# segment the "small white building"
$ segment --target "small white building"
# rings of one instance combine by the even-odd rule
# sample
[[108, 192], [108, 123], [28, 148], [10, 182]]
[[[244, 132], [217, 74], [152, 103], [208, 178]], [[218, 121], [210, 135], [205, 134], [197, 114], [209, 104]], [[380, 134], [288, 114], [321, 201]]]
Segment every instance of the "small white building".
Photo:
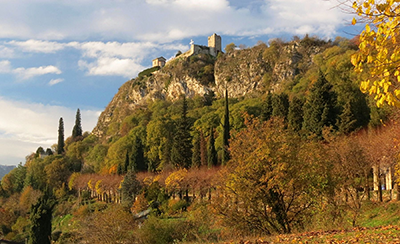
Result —
[[161, 68], [165, 66], [166, 62], [166, 59], [163, 57], [159, 57], [155, 59], [152, 62], [152, 67], [157, 67], [157, 66], [161, 67]]

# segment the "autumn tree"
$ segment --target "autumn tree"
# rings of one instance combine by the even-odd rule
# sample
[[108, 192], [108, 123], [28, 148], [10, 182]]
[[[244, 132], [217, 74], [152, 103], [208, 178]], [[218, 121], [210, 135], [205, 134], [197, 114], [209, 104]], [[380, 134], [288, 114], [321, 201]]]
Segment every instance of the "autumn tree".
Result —
[[[362, 21], [366, 21], [365, 29], [361, 34], [359, 38], [359, 51], [353, 55], [351, 60], [357, 72], [361, 73], [366, 70], [369, 75], [364, 77], [360, 86], [361, 90], [374, 96], [378, 107], [386, 103], [392, 106], [400, 107], [400, 51], [399, 47], [400, 35], [399, 29], [400, 21], [400, 6], [398, 0], [385, 0], [381, 1], [367, 0], [358, 0], [353, 2], [353, 8], [357, 15], [361, 17]], [[357, 21], [355, 17], [352, 22], [354, 25]]]
[[231, 160], [225, 173], [225, 178], [219, 200], [216, 200], [216, 208], [224, 218], [227, 224], [239, 230], [255, 231], [266, 233], [287, 233], [291, 232], [295, 223], [301, 221], [321, 192], [321, 183], [325, 180], [323, 172], [317, 173], [312, 150], [307, 147], [307, 143], [301, 143], [299, 137], [285, 129], [282, 121], [274, 119], [262, 123], [256, 119], [246, 121], [247, 128], [239, 132], [231, 144]]
[[64, 125], [63, 118], [60, 118], [59, 122], [58, 135], [57, 154], [58, 153], [60, 155], [64, 153]]
[[81, 116], [79, 108], [78, 108], [76, 113], [76, 117], [75, 124], [73, 128], [72, 135], [72, 139], [76, 139], [77, 137], [81, 137], [83, 132], [82, 130], [81, 121]]

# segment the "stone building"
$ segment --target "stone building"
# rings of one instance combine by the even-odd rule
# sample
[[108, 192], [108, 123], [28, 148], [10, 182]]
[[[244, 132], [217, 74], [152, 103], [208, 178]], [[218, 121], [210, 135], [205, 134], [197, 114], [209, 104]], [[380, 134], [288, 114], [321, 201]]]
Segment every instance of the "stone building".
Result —
[[[222, 51], [222, 47], [221, 36], [218, 35], [214, 33], [214, 34], [208, 37], [208, 46], [199, 45], [195, 44], [192, 40], [190, 43], [190, 50], [178, 56], [178, 57], [182, 58], [183, 57], [190, 57], [194, 55], [203, 54], [212, 55], [210, 56], [216, 57], [220, 51], [221, 53]], [[164, 57], [160, 57], [155, 59], [152, 61], [152, 67], [160, 66], [161, 68], [165, 66], [166, 64], [166, 60]], [[176, 58], [172, 58], [170, 61]]]
[[157, 66], [161, 67], [161, 68], [165, 66], [166, 62], [166, 59], [163, 57], [159, 57], [155, 59], [152, 62], [152, 67], [156, 67]]
[[212, 36], [208, 37], [208, 46], [204, 46], [195, 44], [191, 41], [191, 46], [189, 51], [185, 53], [184, 54], [184, 55], [189, 57], [193, 55], [203, 54], [207, 54], [216, 57], [220, 51], [221, 53], [222, 51], [221, 36], [218, 35], [214, 33]]

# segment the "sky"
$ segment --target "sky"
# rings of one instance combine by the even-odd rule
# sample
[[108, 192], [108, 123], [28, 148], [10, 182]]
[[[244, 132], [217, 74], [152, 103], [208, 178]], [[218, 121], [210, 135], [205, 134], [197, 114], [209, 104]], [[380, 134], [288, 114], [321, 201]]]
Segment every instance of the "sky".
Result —
[[150, 67], [152, 59], [162, 56], [168, 59], [174, 56], [178, 51], [187, 52], [191, 40], [200, 45], [207, 45], [207, 37], [214, 33], [221, 35], [223, 47], [233, 42], [238, 46], [243, 44], [249, 47], [254, 46], [260, 40], [266, 42], [274, 38], [289, 40], [295, 35], [301, 37], [307, 34], [326, 39], [333, 39], [338, 36], [350, 38], [354, 35], [359, 34], [359, 30], [349, 26], [353, 16], [337, 7], [339, 0], [17, 0], [0, 0], [0, 165], [16, 165], [21, 162], [25, 164], [25, 157], [35, 151], [40, 146], [46, 149], [57, 143], [58, 120], [61, 116], [64, 121], [65, 138], [71, 135], [77, 108], [81, 110], [83, 131], [92, 131], [99, 116], [123, 83], [137, 76], [138, 72]]

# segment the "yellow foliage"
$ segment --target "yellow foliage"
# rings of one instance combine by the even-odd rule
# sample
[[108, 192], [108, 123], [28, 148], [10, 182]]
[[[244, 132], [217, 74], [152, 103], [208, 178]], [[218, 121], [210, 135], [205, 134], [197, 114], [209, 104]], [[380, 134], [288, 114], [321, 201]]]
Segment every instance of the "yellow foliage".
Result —
[[[399, 106], [400, 102], [399, 92], [400, 90], [400, 78], [399, 74], [400, 64], [400, 49], [397, 44], [400, 33], [398, 29], [400, 25], [400, 8], [399, 1], [389, 0], [382, 0], [379, 4], [372, 0], [356, 0], [352, 6], [356, 13], [369, 23], [365, 26], [365, 30], [361, 33], [360, 38], [359, 51], [351, 57], [351, 62], [355, 67], [355, 71], [359, 72], [368, 71], [369, 75], [368, 79], [361, 82], [361, 90], [375, 95], [375, 99], [378, 107], [388, 104], [392, 106]], [[351, 24], [356, 24], [357, 20], [354, 18]]]
[[186, 169], [181, 169], [172, 173], [171, 173], [165, 181], [166, 188], [170, 191], [177, 190], [181, 190], [185, 187], [183, 185], [185, 178], [187, 178], [188, 173]]

